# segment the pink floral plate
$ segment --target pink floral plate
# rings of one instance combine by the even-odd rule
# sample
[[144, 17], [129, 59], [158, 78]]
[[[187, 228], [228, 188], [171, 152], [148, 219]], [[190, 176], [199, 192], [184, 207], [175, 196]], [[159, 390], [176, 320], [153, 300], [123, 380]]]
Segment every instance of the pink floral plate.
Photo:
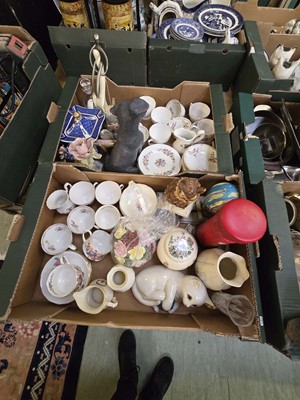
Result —
[[145, 148], [141, 153], [138, 159], [138, 163], [140, 171], [145, 175], [156, 175], [171, 176], [176, 175], [180, 172], [181, 166], [181, 158], [178, 152], [172, 147], [167, 145], [161, 144], [154, 144]]
[[73, 251], [66, 251], [62, 253], [54, 256], [45, 264], [41, 273], [40, 280], [40, 284], [41, 290], [46, 299], [51, 302], [59, 305], [71, 303], [74, 299], [72, 294], [64, 297], [56, 297], [51, 295], [48, 290], [46, 283], [48, 276], [53, 269], [63, 263], [63, 257], [65, 257], [69, 263], [78, 266], [82, 270], [83, 274], [83, 280], [82, 289], [88, 285], [90, 281], [92, 269], [91, 264], [81, 255]]

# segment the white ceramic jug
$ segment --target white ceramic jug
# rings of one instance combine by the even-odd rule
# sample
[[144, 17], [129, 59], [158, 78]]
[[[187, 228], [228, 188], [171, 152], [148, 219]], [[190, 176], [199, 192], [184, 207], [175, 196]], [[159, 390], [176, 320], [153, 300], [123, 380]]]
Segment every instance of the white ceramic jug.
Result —
[[113, 290], [108, 286], [106, 280], [102, 279], [98, 279], [91, 282], [89, 286], [84, 289], [80, 291], [74, 292], [73, 295], [78, 307], [83, 311], [90, 314], [97, 314], [108, 307], [114, 308], [118, 305], [118, 301], [114, 296]]
[[241, 287], [244, 282], [249, 278], [249, 273], [247, 269], [245, 259], [241, 256], [230, 251], [226, 252], [218, 248], [214, 248], [203, 250], [198, 256], [195, 265], [195, 270], [197, 275], [203, 282], [206, 287], [212, 290], [225, 290], [231, 287]]

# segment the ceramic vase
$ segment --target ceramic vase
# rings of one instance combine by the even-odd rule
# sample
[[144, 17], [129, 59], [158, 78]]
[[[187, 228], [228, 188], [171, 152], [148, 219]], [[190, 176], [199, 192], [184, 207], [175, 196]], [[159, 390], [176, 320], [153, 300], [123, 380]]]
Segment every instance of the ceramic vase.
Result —
[[203, 250], [198, 256], [195, 265], [195, 270], [197, 275], [203, 282], [206, 287], [212, 290], [226, 290], [232, 287], [241, 287], [245, 281], [249, 278], [249, 273], [247, 269], [245, 259], [241, 256], [232, 252], [226, 252], [217, 248]]

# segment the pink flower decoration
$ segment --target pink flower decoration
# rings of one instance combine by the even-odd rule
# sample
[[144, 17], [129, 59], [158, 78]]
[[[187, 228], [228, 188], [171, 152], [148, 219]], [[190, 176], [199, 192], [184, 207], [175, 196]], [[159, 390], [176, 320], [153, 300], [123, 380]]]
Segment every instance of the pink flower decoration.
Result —
[[125, 257], [127, 254], [127, 248], [122, 241], [119, 241], [114, 243], [114, 248], [116, 256], [123, 257]]
[[83, 138], [78, 138], [71, 142], [68, 149], [70, 154], [77, 160], [83, 160], [88, 158], [92, 156], [93, 151], [93, 147], [95, 140], [91, 138], [87, 139]]

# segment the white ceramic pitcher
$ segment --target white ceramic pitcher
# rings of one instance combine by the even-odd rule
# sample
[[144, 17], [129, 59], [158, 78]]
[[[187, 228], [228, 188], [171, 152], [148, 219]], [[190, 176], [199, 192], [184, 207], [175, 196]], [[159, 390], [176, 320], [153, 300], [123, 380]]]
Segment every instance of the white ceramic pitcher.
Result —
[[204, 250], [198, 255], [195, 265], [196, 274], [203, 282], [206, 287], [213, 290], [225, 290], [231, 287], [241, 287], [244, 282], [249, 278], [249, 273], [247, 269], [245, 259], [239, 255], [230, 251], [226, 252], [218, 248], [213, 248]]
[[82, 290], [73, 293], [73, 296], [76, 302], [78, 307], [83, 311], [90, 314], [97, 314], [109, 307], [115, 308], [118, 304], [117, 300], [114, 296], [113, 290], [107, 285], [107, 281], [104, 279], [98, 279], [91, 282], [89, 286]]

